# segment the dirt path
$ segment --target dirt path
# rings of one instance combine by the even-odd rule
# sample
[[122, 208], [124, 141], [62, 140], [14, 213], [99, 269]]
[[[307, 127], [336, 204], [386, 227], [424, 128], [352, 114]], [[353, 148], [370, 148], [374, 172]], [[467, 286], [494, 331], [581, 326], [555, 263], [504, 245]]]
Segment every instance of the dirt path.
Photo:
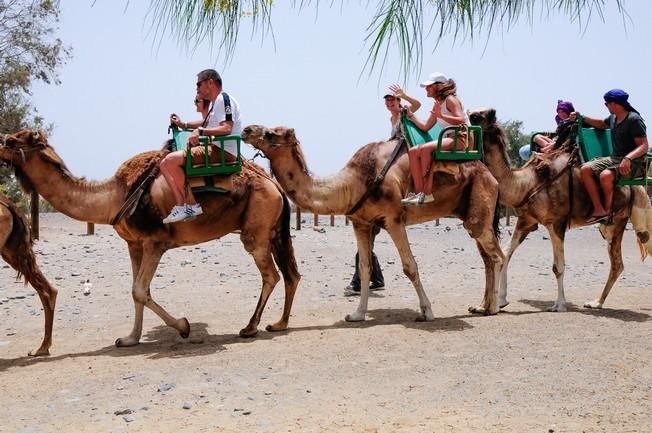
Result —
[[[388, 237], [383, 232], [375, 243], [388, 288], [372, 297], [367, 322], [355, 324], [344, 323], [343, 317], [354, 310], [359, 299], [341, 296], [353, 270], [354, 238], [339, 216], [336, 227], [324, 227], [323, 233], [308, 227], [292, 233], [302, 276], [288, 333], [269, 334], [263, 326], [280, 318], [283, 292], [280, 284], [268, 303], [257, 339], [239, 339], [236, 333], [247, 324], [259, 295], [259, 275], [234, 234], [220, 241], [171, 251], [165, 257], [152, 286], [153, 297], [175, 315], [189, 317], [192, 337], [184, 341], [150, 312], [145, 313], [143, 344], [132, 348], [114, 348], [114, 340], [129, 333], [132, 325], [131, 272], [125, 243], [107, 226], [96, 227], [96, 236], [83, 236], [85, 225], [57, 214], [43, 215], [38, 259], [46, 275], [60, 289], [51, 357], [32, 359], [25, 355], [41, 341], [43, 316], [33, 289], [13, 282], [14, 272], [6, 267], [0, 269], [0, 311], [4, 319], [0, 331], [0, 431], [28, 433], [53, 432], [621, 432], [650, 432], [652, 420], [652, 295], [649, 290], [652, 262], [640, 264], [632, 230], [626, 232], [624, 246], [625, 271], [601, 311], [586, 310], [580, 306], [598, 295], [607, 276], [608, 259], [605, 244], [595, 228], [573, 230], [567, 234], [566, 296], [573, 305], [568, 313], [546, 313], [556, 296], [556, 284], [551, 271], [551, 245], [543, 231], [534, 232], [514, 257], [510, 269], [510, 305], [496, 317], [479, 317], [466, 314], [467, 307], [480, 302], [484, 277], [475, 245], [455, 219], [410, 228], [410, 237], [436, 320], [429, 323], [415, 323], [417, 300]], [[93, 284], [91, 296], [83, 296], [81, 282], [87, 279]], [[508, 227], [502, 245], [508, 245]]]

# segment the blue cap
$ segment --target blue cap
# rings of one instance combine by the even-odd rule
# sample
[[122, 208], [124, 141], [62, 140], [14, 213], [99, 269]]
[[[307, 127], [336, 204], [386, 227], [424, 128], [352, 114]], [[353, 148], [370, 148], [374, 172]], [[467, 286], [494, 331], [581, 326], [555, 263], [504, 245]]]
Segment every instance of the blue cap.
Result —
[[621, 89], [612, 89], [604, 94], [604, 98], [605, 102], [613, 102], [618, 104], [622, 106], [629, 111], [636, 111], [631, 105], [628, 101], [629, 95], [628, 93]]

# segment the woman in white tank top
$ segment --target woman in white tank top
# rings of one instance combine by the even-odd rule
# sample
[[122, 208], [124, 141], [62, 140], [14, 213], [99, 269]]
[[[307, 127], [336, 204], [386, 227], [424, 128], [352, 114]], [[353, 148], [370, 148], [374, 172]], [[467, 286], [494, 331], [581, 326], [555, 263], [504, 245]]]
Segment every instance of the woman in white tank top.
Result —
[[[408, 116], [417, 127], [423, 131], [428, 131], [437, 123], [443, 128], [450, 126], [456, 126], [469, 123], [468, 117], [464, 112], [462, 104], [456, 94], [456, 86], [455, 82], [442, 73], [434, 72], [420, 86], [426, 89], [427, 96], [435, 100], [434, 106], [425, 122], [420, 120], [408, 110]], [[401, 203], [405, 205], [420, 205], [434, 201], [432, 193], [433, 172], [430, 170], [434, 151], [437, 146], [437, 141], [431, 141], [410, 149], [408, 154], [411, 173], [414, 185], [414, 193], [410, 193]], [[452, 132], [442, 139], [442, 150], [451, 150], [453, 143]], [[457, 150], [463, 150], [466, 146], [466, 142], [458, 139]]]

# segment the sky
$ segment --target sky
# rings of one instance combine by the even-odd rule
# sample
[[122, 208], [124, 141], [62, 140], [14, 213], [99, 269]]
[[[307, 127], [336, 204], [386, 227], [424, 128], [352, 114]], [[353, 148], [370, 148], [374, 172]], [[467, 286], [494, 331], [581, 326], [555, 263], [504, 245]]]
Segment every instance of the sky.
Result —
[[[61, 20], [57, 36], [73, 49], [73, 57], [60, 69], [61, 86], [36, 85], [33, 89], [33, 104], [46, 121], [55, 125], [49, 140], [74, 175], [97, 181], [112, 176], [121, 163], [140, 152], [159, 148], [168, 137], [167, 129], [169, 114], [176, 111], [184, 119], [197, 119], [193, 103], [197, 71], [213, 67], [222, 75], [225, 90], [240, 103], [243, 125], [287, 126], [295, 129], [312, 172], [319, 177], [334, 174], [343, 167], [357, 149], [370, 142], [388, 138], [390, 130], [389, 115], [382, 98], [390, 84], [398, 82], [424, 105], [417, 114], [425, 119], [432, 104], [418, 84], [432, 71], [440, 71], [455, 79], [461, 101], [467, 109], [494, 107], [500, 120], [523, 120], [523, 132], [554, 130], [556, 99], [571, 100], [578, 111], [596, 118], [608, 115], [601, 96], [610, 88], [621, 88], [630, 93], [630, 101], [644, 117], [652, 119], [652, 63], [648, 45], [652, 38], [652, 1], [624, 1], [628, 17], [623, 18], [609, 1], [603, 22], [596, 13], [585, 28], [564, 15], [535, 12], [531, 23], [524, 19], [515, 26], [462, 42], [445, 37], [435, 51], [433, 37], [426, 41], [421, 71], [401, 80], [398, 62], [390, 60], [383, 70], [362, 75], [367, 53], [364, 37], [374, 11], [373, 2], [351, 1], [321, 3], [318, 11], [312, 6], [300, 11], [285, 5], [292, 2], [276, 1], [272, 13], [274, 40], [251, 34], [245, 24], [233, 59], [226, 65], [218, 51], [204, 44], [191, 51], [170, 36], [154, 37], [146, 1], [84, 0], [60, 0]], [[252, 158], [254, 151], [245, 144], [242, 155]], [[266, 160], [256, 159], [266, 168]]]

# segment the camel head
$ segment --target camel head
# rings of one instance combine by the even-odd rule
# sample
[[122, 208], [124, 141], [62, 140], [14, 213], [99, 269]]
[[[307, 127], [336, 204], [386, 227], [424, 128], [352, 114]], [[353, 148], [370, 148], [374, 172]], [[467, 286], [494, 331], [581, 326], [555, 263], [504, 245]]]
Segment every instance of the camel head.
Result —
[[298, 145], [299, 143], [295, 135], [294, 129], [285, 127], [266, 128], [260, 125], [249, 125], [244, 128], [241, 135], [242, 139], [264, 153], [268, 157], [273, 156], [275, 150], [279, 150], [283, 148], [290, 149]]
[[496, 113], [495, 109], [489, 108], [491, 109], [481, 109], [472, 111], [469, 113], [469, 117], [471, 124], [476, 126], [480, 126], [484, 129], [487, 129], [489, 127], [496, 126]]
[[48, 147], [46, 134], [42, 131], [36, 131], [25, 129], [16, 133], [3, 136], [0, 140], [0, 159], [5, 162], [18, 167], [22, 166], [34, 152], [40, 151]]

